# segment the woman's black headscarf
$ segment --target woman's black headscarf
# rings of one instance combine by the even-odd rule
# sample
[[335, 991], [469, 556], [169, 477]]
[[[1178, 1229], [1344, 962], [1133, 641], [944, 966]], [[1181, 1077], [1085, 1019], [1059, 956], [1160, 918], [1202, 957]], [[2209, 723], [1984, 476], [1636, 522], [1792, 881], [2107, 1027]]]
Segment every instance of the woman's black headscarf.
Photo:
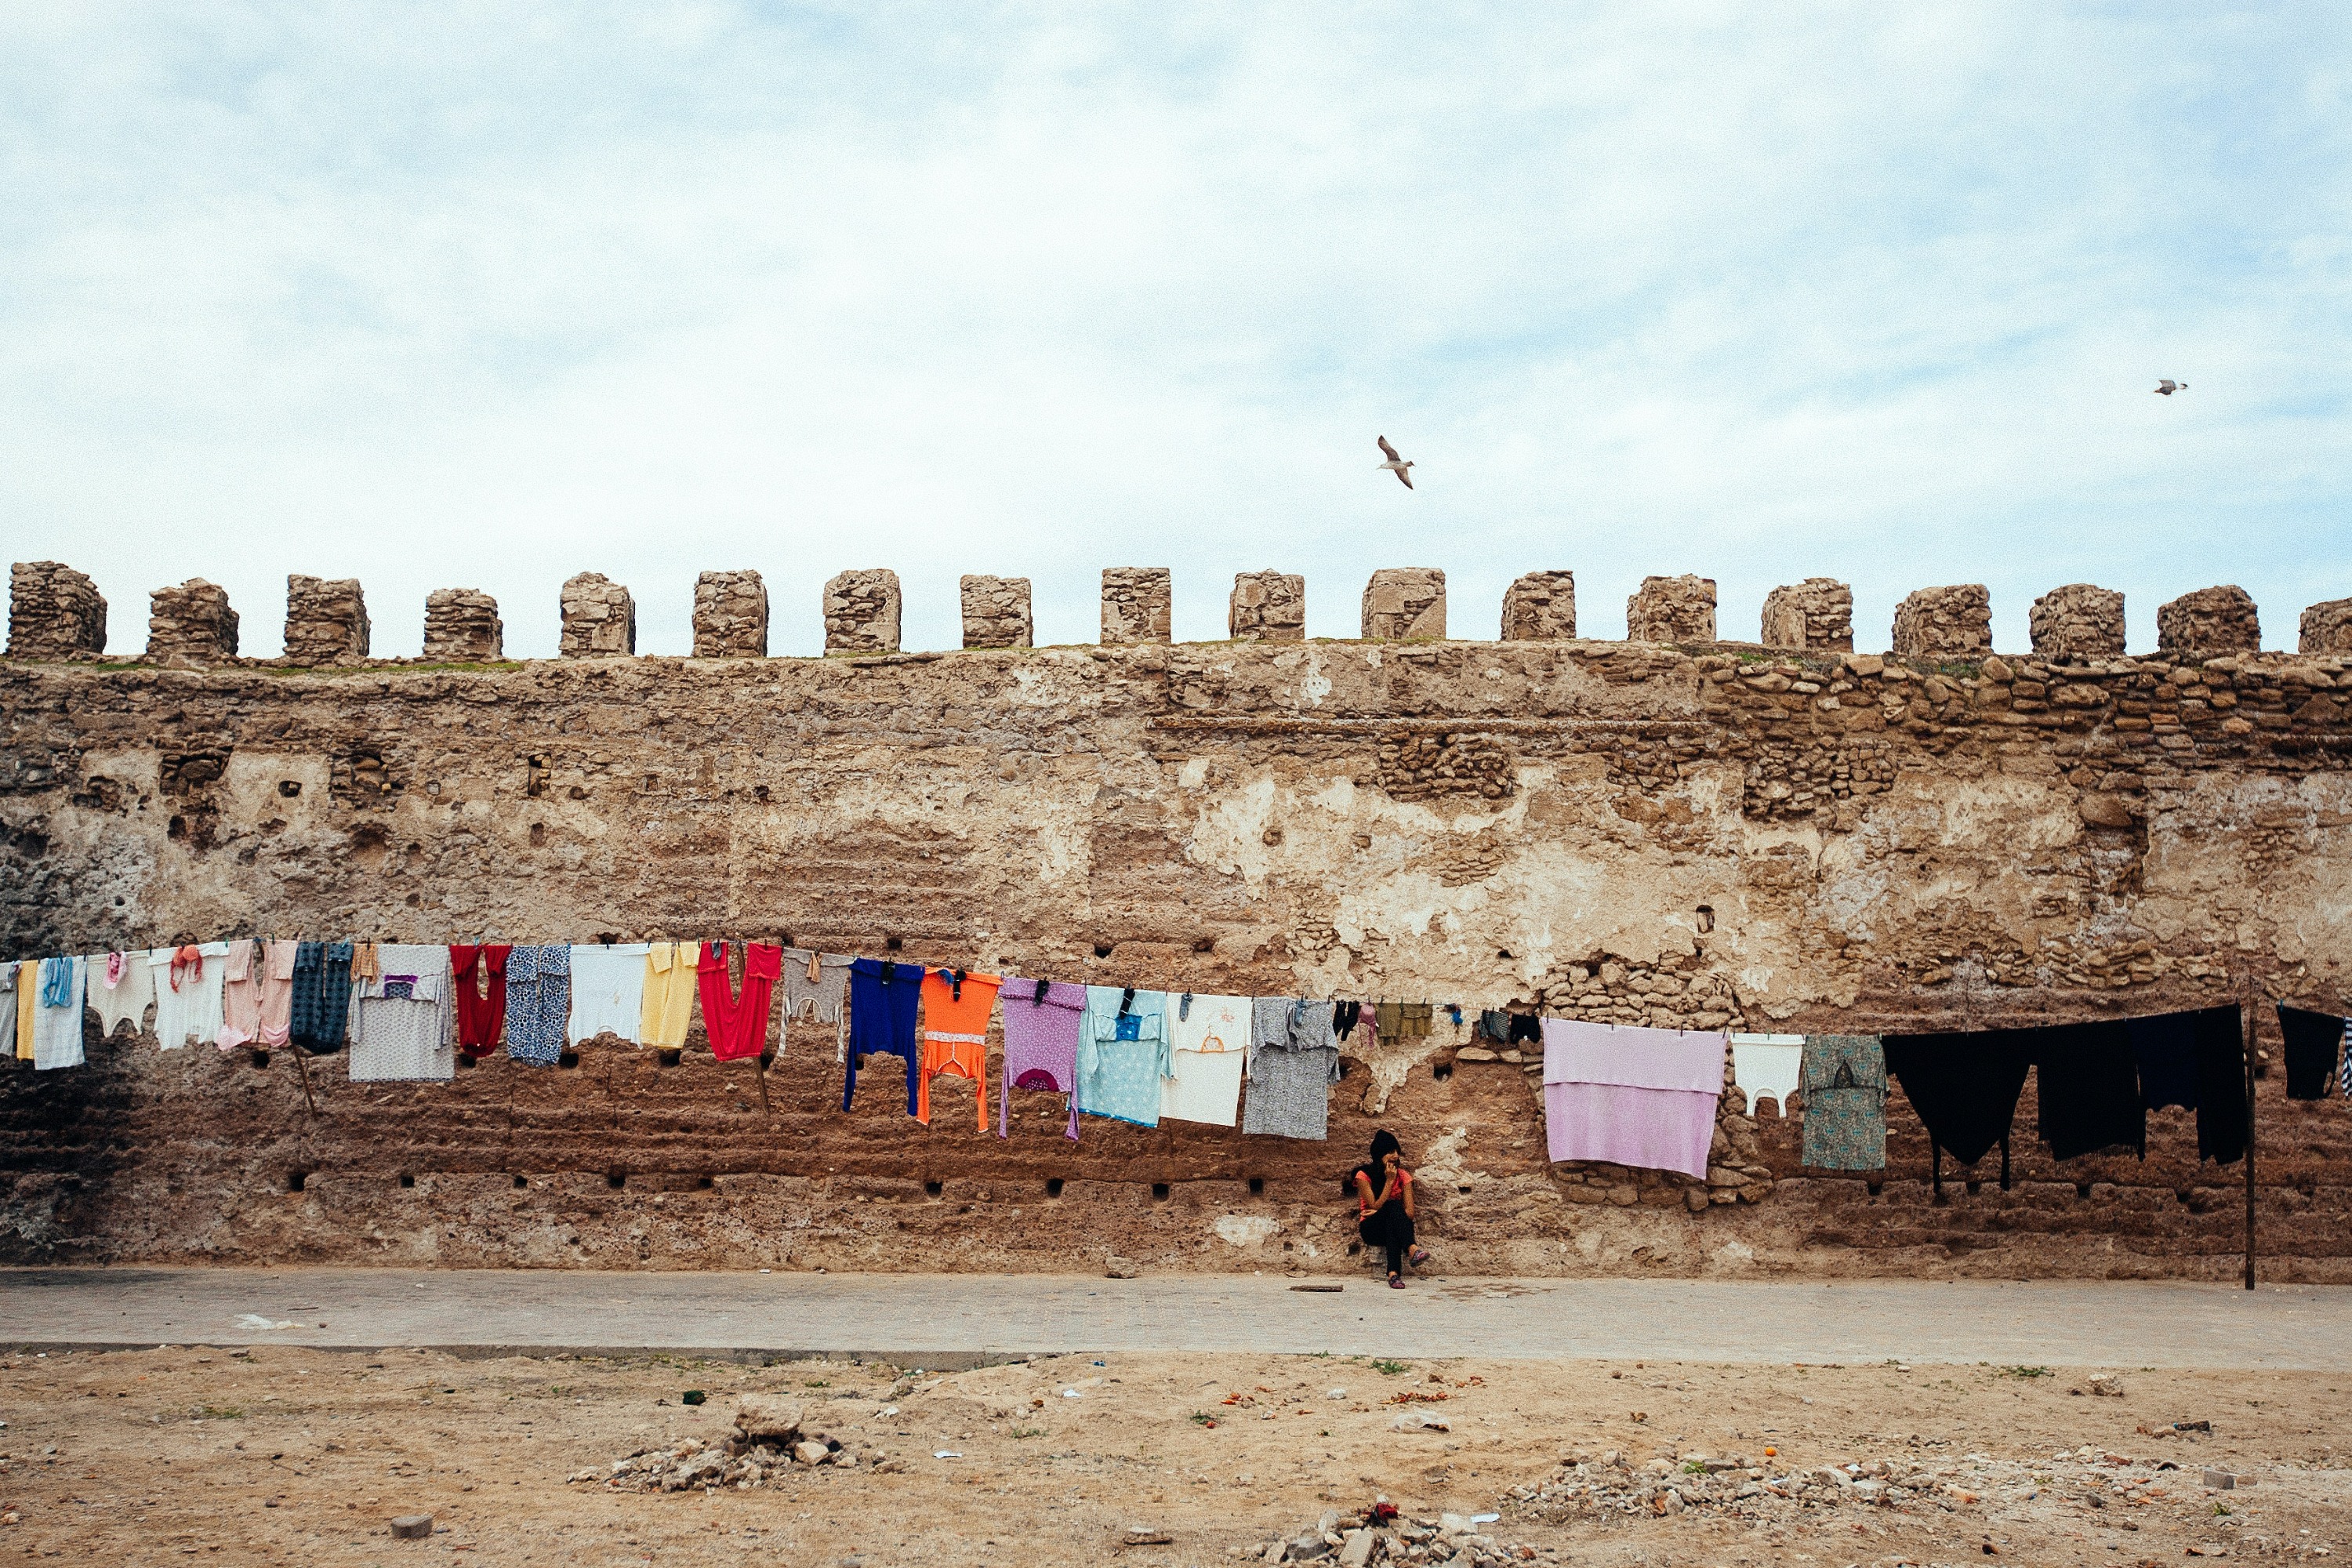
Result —
[[1383, 1162], [1386, 1155], [1391, 1152], [1402, 1154], [1401, 1145], [1395, 1136], [1384, 1128], [1376, 1131], [1371, 1140], [1368, 1161], [1352, 1169], [1343, 1183], [1343, 1187], [1352, 1195], [1355, 1191], [1355, 1180], [1360, 1174], [1369, 1181], [1376, 1196], [1380, 1191], [1385, 1175]]

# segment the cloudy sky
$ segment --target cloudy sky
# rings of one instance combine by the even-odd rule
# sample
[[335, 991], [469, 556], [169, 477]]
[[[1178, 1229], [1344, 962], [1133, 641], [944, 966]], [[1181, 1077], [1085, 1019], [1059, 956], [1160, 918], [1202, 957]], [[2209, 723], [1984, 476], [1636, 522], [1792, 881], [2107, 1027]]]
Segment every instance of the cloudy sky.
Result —
[[[278, 652], [287, 573], [362, 578], [381, 654], [415, 653], [427, 590], [478, 586], [499, 598], [511, 655], [552, 653], [559, 582], [593, 568], [633, 587], [645, 652], [686, 652], [695, 574], [756, 566], [771, 586], [775, 652], [817, 649], [821, 581], [845, 566], [890, 565], [906, 583], [908, 647], [954, 647], [960, 573], [1033, 577], [1041, 642], [1091, 639], [1101, 567], [1172, 565], [1179, 637], [1220, 637], [1232, 574], [1270, 565], [1307, 574], [1311, 633], [1351, 637], [1366, 574], [1381, 564], [1444, 567], [1456, 636], [1492, 637], [1502, 587], [1522, 570], [1573, 568], [1586, 635], [1622, 636], [1624, 597], [1649, 572], [1716, 577], [1725, 635], [1753, 637], [1764, 593], [1810, 574], [1853, 582], [1860, 645], [1883, 648], [1895, 601], [1919, 584], [1989, 582], [2000, 646], [2021, 647], [2033, 595], [2083, 579], [2126, 590], [2133, 647], [2152, 647], [2158, 602], [2216, 581], [2244, 584], [2282, 647], [2305, 603], [2352, 594], [2352, 26], [2339, 3], [1515, 6], [549, 5], [108, 5], [13, 7], [0, 50], [0, 532], [13, 559], [62, 558], [99, 578], [117, 650], [142, 646], [149, 590], [199, 574], [230, 588], [251, 654]], [[1411, 494], [1374, 467], [1382, 432], [1418, 462]]]

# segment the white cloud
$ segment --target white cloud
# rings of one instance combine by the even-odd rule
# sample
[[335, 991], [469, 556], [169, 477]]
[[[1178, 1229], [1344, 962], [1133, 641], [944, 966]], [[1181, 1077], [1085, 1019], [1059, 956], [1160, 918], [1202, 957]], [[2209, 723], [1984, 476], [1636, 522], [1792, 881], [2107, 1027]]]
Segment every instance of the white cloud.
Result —
[[[695, 572], [754, 564], [770, 577], [778, 652], [814, 650], [819, 581], [841, 566], [889, 564], [908, 582], [909, 644], [953, 646], [958, 574], [1032, 574], [1043, 638], [1091, 637], [1100, 566], [1175, 566], [1180, 637], [1218, 637], [1232, 572], [1272, 563], [1308, 574], [1311, 630], [1349, 636], [1364, 574], [1383, 563], [1445, 566], [1457, 633], [1490, 636], [1502, 587], [1521, 569], [1574, 567], [1586, 631], [1613, 636], [1642, 574], [1699, 571], [1720, 580], [1726, 633], [1748, 636], [1769, 587], [1813, 573], [1852, 580], [1865, 645], [1914, 585], [1988, 581], [2003, 647], [2022, 646], [2032, 595], [2083, 578], [2126, 589], [2139, 647], [2161, 598], [2219, 580], [2254, 591], [2280, 643], [2304, 602], [2352, 592], [2347, 500], [2347, 47], [2320, 9], [1963, 7], [1671, 7], [1549, 20], [1461, 11], [910, 11], [684, 5], [542, 11], [216, 8], [170, 30], [139, 9], [65, 8], [26, 28], [0, 74], [0, 520], [13, 558], [65, 558], [100, 578], [119, 649], [141, 645], [147, 590], [196, 574], [230, 586], [254, 651], [273, 651], [287, 572], [362, 576], [383, 652], [414, 651], [427, 589], [467, 584], [499, 595], [513, 652], [552, 651], [557, 584], [594, 568], [633, 586], [647, 651], [683, 651]], [[1417, 458], [1413, 494], [1376, 470], [1375, 432]], [[2186, 397], [2148, 396], [2159, 374], [2189, 380]]]

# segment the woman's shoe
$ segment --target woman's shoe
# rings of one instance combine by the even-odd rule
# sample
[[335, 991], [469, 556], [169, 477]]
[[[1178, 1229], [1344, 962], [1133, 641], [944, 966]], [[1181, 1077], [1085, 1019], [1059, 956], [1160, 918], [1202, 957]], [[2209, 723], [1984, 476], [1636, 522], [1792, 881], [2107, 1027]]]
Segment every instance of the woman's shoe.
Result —
[[1388, 1278], [1389, 1288], [1400, 1289], [1404, 1289], [1404, 1283], [1400, 1274], [1391, 1273]]
[[1427, 1249], [1415, 1246], [1410, 1254], [1409, 1260], [1415, 1268], [1425, 1267], [1431, 1256]]

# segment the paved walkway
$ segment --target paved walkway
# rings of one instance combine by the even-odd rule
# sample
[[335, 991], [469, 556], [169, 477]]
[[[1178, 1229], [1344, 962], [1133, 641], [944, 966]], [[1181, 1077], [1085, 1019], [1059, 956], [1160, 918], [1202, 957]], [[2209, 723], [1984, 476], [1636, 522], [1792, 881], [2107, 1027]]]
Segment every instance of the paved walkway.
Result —
[[667, 1352], [750, 1358], [792, 1353], [871, 1356], [940, 1369], [1040, 1352], [1089, 1351], [1218, 1351], [1517, 1358], [1627, 1358], [1749, 1363], [1831, 1362], [2352, 1371], [2352, 1288], [2113, 1283], [1727, 1282], [1682, 1280], [1442, 1279], [1391, 1292], [1374, 1279], [1347, 1279], [1340, 1293], [1300, 1293], [1286, 1277], [1167, 1276], [1121, 1281], [1082, 1277], [124, 1268], [0, 1270], [5, 1343], [38, 1350], [269, 1342], [331, 1348], [433, 1347], [468, 1354]]

